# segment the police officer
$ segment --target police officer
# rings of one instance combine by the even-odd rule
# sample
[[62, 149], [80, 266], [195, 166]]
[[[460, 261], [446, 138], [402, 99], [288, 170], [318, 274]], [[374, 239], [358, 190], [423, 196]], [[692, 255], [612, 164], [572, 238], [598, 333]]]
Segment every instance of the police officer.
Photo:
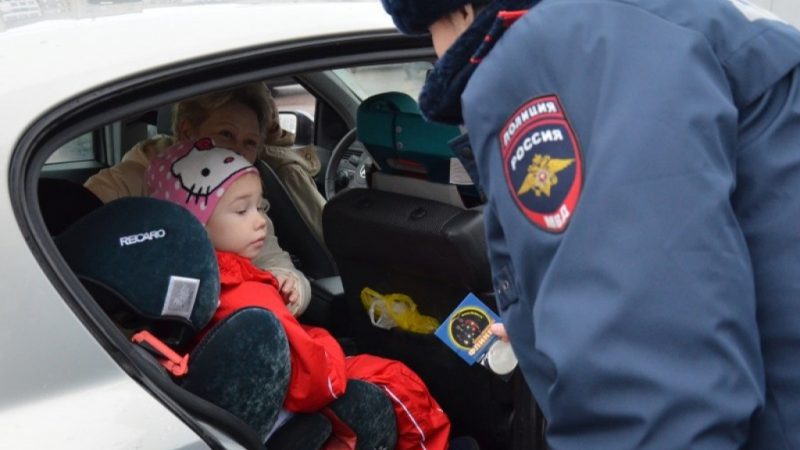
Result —
[[420, 97], [420, 107], [430, 120], [464, 124], [470, 135], [459, 150], [465, 164], [472, 162], [487, 200], [485, 220], [498, 306], [525, 376], [548, 421], [547, 442], [555, 450], [614, 449], [800, 449], [800, 68], [800, 33], [790, 25], [743, 0], [438, 0], [381, 0], [402, 33], [430, 33], [439, 59]]

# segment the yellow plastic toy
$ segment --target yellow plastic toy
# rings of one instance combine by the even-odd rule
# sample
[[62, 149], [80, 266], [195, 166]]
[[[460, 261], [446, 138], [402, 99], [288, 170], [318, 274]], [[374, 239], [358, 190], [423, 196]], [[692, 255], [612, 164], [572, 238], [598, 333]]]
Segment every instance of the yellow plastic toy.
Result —
[[383, 295], [365, 286], [361, 293], [361, 300], [373, 324], [378, 327], [386, 329], [397, 327], [406, 331], [424, 334], [433, 334], [440, 323], [433, 317], [420, 314], [415, 303], [408, 295], [395, 293]]

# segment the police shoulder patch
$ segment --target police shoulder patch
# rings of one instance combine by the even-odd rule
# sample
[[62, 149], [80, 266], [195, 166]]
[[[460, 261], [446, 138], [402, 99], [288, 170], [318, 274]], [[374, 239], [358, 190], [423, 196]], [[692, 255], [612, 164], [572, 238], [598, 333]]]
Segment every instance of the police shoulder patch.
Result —
[[514, 112], [501, 128], [499, 137], [504, 166], [504, 174], [511, 196], [523, 214], [532, 222], [545, 231], [559, 233], [565, 230], [578, 202], [582, 186], [583, 168], [579, 143], [573, 130], [556, 95], [546, 95], [529, 100]]

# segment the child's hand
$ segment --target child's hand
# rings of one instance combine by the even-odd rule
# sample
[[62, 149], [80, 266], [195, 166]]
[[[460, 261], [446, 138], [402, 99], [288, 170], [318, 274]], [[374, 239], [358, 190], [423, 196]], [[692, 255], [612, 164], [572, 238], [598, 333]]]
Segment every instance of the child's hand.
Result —
[[505, 342], [509, 342], [509, 338], [504, 326], [502, 323], [495, 323], [491, 325], [491, 332]]
[[274, 274], [278, 282], [280, 292], [290, 310], [294, 312], [293, 308], [299, 299], [299, 294], [297, 280], [293, 274], [279, 272]]

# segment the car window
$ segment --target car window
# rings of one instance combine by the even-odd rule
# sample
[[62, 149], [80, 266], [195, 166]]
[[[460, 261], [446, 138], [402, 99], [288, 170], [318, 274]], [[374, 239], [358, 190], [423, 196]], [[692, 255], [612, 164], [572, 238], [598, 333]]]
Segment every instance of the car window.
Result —
[[52, 164], [72, 162], [88, 161], [95, 160], [97, 152], [95, 146], [94, 133], [88, 132], [70, 141], [58, 149], [47, 159], [46, 164]]
[[[279, 112], [282, 111], [299, 111], [304, 113], [311, 117], [315, 117], [316, 101], [315, 97], [299, 84], [290, 84], [270, 88]], [[281, 124], [283, 127], [285, 118], [281, 116]]]
[[433, 67], [431, 62], [415, 61], [403, 63], [362, 66], [341, 69], [337, 69], [333, 71], [348, 87], [357, 96], [362, 100], [377, 93], [385, 92], [389, 85], [395, 90], [405, 93], [416, 99], [419, 95], [429, 70]]
[[300, 143], [304, 144], [313, 143], [313, 121], [317, 106], [317, 99], [301, 85], [296, 83], [292, 83], [275, 86], [271, 86], [270, 90], [275, 101], [276, 106], [279, 112], [279, 120], [281, 128], [295, 134]]

